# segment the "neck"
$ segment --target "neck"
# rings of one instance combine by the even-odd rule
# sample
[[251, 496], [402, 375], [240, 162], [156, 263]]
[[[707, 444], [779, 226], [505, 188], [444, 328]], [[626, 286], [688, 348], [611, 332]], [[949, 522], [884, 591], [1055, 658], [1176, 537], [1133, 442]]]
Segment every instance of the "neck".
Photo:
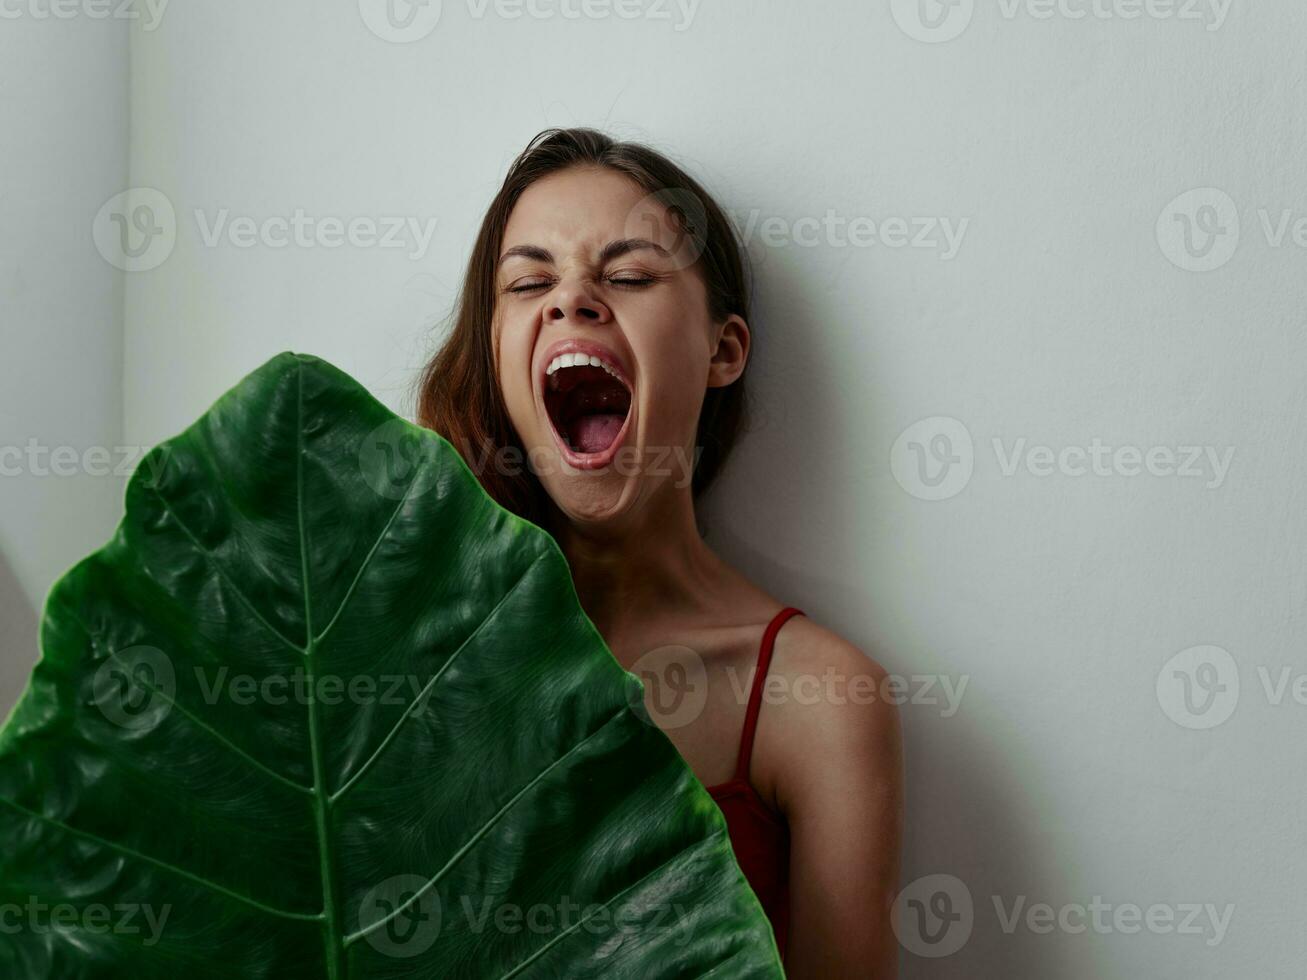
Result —
[[722, 562], [698, 533], [692, 498], [688, 488], [664, 488], [669, 491], [640, 509], [639, 514], [618, 526], [577, 524], [558, 511], [554, 514], [555, 536], [570, 566], [575, 588], [583, 609], [611, 646], [657, 615], [678, 621], [705, 609]]

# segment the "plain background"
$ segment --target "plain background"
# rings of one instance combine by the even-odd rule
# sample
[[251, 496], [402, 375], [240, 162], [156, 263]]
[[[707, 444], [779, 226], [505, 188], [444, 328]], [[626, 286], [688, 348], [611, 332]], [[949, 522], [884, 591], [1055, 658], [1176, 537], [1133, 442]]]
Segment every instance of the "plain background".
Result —
[[[408, 416], [412, 378], [441, 335], [480, 216], [514, 155], [544, 126], [583, 124], [654, 144], [697, 175], [745, 230], [757, 282], [751, 381], [760, 407], [754, 427], [704, 511], [712, 543], [769, 589], [859, 645], [905, 681], [908, 798], [904, 886], [934, 874], [972, 900], [971, 928], [947, 957], [904, 956], [905, 977], [1297, 977], [1307, 956], [1305, 705], [1293, 693], [1305, 672], [1304, 385], [1307, 291], [1307, 206], [1303, 52], [1307, 13], [1299, 3], [1078, 2], [788, 4], [706, 0], [695, 7], [597, 4], [576, 18], [543, 0], [532, 10], [456, 1], [417, 10], [408, 35], [387, 37], [377, 4], [233, 1], [168, 5], [160, 21], [37, 17], [27, 0], [0, 28], [4, 170], [0, 178], [0, 446], [144, 447], [179, 432], [243, 375], [286, 348], [325, 356]], [[0, 711], [8, 711], [36, 657], [36, 621], [53, 579], [113, 533], [124, 485], [117, 476], [43, 474], [26, 462], [0, 476]], [[123, 272], [96, 245], [106, 202], [131, 187], [162, 195], [176, 212], [153, 268]], [[435, 226], [426, 248], [407, 230], [403, 246], [243, 243], [228, 222], [291, 218], [298, 209], [312, 222], [398, 218]], [[1205, 644], [1223, 648], [1228, 718], [1211, 728], [1178, 710], [1172, 658]], [[1189, 445], [1229, 459], [1220, 475], [1205, 454], [1178, 473], [1113, 456], [1095, 473], [1081, 454], [1096, 443], [1186, 459]], [[1094, 902], [1174, 911], [1171, 929], [1084, 923], [1075, 909]], [[1205, 913], [1178, 932], [1187, 904], [1234, 908], [1219, 942]], [[1064, 924], [1025, 917], [1044, 902]], [[942, 228], [966, 229], [951, 250]], [[955, 711], [941, 701], [965, 683]]]

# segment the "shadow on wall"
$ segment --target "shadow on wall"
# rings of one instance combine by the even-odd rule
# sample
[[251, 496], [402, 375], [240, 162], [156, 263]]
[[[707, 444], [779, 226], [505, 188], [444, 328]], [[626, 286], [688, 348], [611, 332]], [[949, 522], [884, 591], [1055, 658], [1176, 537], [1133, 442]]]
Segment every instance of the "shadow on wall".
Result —
[[[946, 719], [933, 706], [905, 704], [901, 709], [905, 761], [905, 821], [900, 884], [905, 900], [932, 914], [918, 923], [900, 956], [902, 980], [971, 980], [976, 977], [1055, 977], [1072, 975], [1077, 969], [1066, 943], [1040, 941], [1051, 937], [1007, 933], [995, 911], [994, 895], [1010, 910], [1016, 895], [1055, 894], [1059, 871], [1036, 859], [1042, 844], [1025, 836], [1029, 791], [1015, 781], [1006, 764], [998, 736], [965, 709]], [[912, 650], [930, 642], [917, 627], [898, 628], [898, 649], [884, 649], [873, 636], [877, 616], [899, 620], [905, 612], [887, 608], [872, 586], [855, 580], [849, 570], [859, 568], [867, 543], [842, 529], [871, 527], [867, 498], [850, 490], [857, 476], [846, 462], [863, 460], [863, 455], [830, 453], [824, 445], [861, 439], [860, 419], [850, 418], [839, 387], [816, 385], [777, 412], [760, 405], [760, 431], [748, 437], [760, 441], [763, 452], [741, 452], [712, 507], [742, 510], [753, 533], [744, 538], [718, 521], [709, 521], [709, 541], [776, 597], [801, 607], [817, 622], [848, 638], [892, 674], [908, 679], [923, 668], [913, 662]], [[757, 390], [780, 390], [784, 373], [807, 379], [821, 376], [822, 364], [840, 356], [822, 323], [812, 322], [810, 311], [821, 308], [804, 277], [776, 261], [761, 274], [755, 322], [779, 325], [784, 334], [764, 337], [774, 366]], [[822, 541], [820, 576], [801, 569], [791, 556], [768, 550], [768, 540], [779, 537], [791, 542]], [[1002, 675], [972, 678], [971, 699], [982, 697], [984, 687], [1003, 683]], [[810, 432], [833, 433], [821, 446], [804, 436]], [[887, 399], [874, 410], [888, 414], [894, 407]], [[873, 308], [866, 316], [873, 325], [878, 314]]]
[[17, 700], [38, 657], [37, 634], [37, 613], [31, 606], [5, 556], [0, 553], [0, 720], [6, 718]]

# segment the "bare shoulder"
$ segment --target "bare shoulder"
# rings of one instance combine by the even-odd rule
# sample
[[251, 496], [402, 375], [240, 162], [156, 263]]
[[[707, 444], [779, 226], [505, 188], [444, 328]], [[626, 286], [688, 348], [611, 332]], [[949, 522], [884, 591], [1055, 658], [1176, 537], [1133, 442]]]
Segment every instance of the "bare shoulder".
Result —
[[823, 806], [836, 793], [847, 799], [868, 792], [897, 792], [901, 764], [899, 699], [886, 669], [858, 646], [804, 615], [791, 617], [777, 634], [764, 694], [765, 713], [771, 713], [767, 751], [774, 764], [776, 802], [789, 814], [801, 813], [804, 800]]
[[888, 676], [887, 671], [867, 653], [843, 637], [805, 615], [797, 615], [789, 618], [776, 636], [770, 672], [793, 673], [798, 674], [831, 671], [848, 675], [857, 674], [875, 678], [878, 682]]

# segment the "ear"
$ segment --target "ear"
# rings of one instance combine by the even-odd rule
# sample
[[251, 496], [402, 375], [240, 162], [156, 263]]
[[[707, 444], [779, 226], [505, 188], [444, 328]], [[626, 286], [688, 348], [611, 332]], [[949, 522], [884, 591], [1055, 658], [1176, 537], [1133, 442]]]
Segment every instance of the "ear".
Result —
[[718, 387], [728, 385], [736, 380], [742, 373], [746, 365], [750, 347], [750, 333], [748, 325], [742, 317], [733, 314], [714, 328], [715, 348], [710, 362], [707, 387]]

